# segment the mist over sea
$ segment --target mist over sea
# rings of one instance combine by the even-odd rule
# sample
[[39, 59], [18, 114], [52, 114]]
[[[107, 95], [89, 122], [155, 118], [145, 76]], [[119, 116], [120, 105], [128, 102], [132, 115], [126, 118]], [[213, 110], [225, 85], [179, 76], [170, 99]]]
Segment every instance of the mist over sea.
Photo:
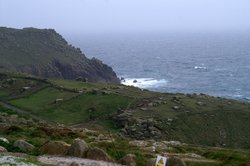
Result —
[[[189, 33], [169, 34], [165, 33], [151, 34], [147, 34], [107, 35], [66, 35], [67, 40], [74, 45], [79, 48], [89, 57], [97, 57], [113, 68], [119, 77], [124, 77], [126, 81], [122, 84], [132, 85], [151, 90], [163, 92], [198, 93], [203, 93], [211, 95], [237, 99], [241, 99], [250, 101], [250, 32], [248, 33]], [[132, 82], [137, 79], [136, 83]]]

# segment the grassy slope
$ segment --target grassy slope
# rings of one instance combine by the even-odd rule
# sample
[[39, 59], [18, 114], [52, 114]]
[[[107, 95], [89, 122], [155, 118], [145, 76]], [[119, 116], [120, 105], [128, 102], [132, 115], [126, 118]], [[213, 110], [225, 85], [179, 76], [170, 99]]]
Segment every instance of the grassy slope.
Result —
[[[45, 119], [71, 125], [82, 123], [83, 125], [92, 127], [98, 124], [102, 129], [109, 130], [117, 129], [113, 124], [111, 117], [119, 108], [133, 110], [131, 115], [135, 118], [144, 120], [150, 118], [154, 118], [159, 128], [161, 128], [164, 138], [168, 140], [177, 140], [187, 143], [214, 146], [238, 147], [243, 148], [250, 148], [250, 133], [248, 132], [250, 129], [250, 108], [249, 104], [236, 101], [202, 95], [166, 94], [144, 91], [137, 88], [119, 85], [92, 83], [86, 83], [73, 81], [55, 80], [45, 83], [38, 80], [31, 80], [25, 77], [19, 77], [19, 83], [8, 85], [8, 88], [0, 88], [0, 94], [8, 93], [8, 96], [2, 95], [2, 98], [19, 107]], [[35, 82], [34, 90], [24, 92], [19, 92], [19, 89], [24, 85], [30, 84]], [[63, 101], [56, 103], [53, 101], [63, 98]], [[178, 110], [173, 109], [174, 105], [180, 107]], [[2, 79], [1, 84], [3, 84], [6, 79]], [[202, 101], [202, 105], [196, 103]], [[103, 95], [102, 92], [109, 92]], [[77, 92], [81, 90], [83, 94]], [[146, 107], [146, 111], [141, 109]], [[17, 95], [12, 92], [18, 92]], [[13, 100], [11, 96], [14, 96]]]
[[[12, 75], [15, 77], [8, 77], [5, 75], [1, 75], [0, 73], [0, 98], [6, 99], [7, 100], [13, 98], [29, 95], [29, 94], [34, 93], [47, 86], [49, 86], [49, 84], [44, 83], [43, 80], [39, 79], [31, 78], [29, 79], [27, 76], [23, 75]], [[25, 91], [24, 92], [23, 87], [30, 87], [29, 91]]]
[[[75, 49], [68, 46], [66, 41], [58, 34], [53, 30], [43, 30], [32, 28], [20, 29], [16, 29], [0, 28], [0, 34], [3, 34], [3, 38], [0, 38], [2, 42], [0, 46], [1, 58], [1, 65], [5, 66], [6, 65], [11, 65], [18, 66], [16, 65], [37, 64], [45, 64], [49, 63], [53, 59], [59, 59], [64, 62], [71, 62], [74, 60], [78, 61], [82, 61], [82, 57], [79, 54]], [[72, 56], [67, 56], [69, 54]]]
[[[146, 165], [146, 160], [150, 158], [155, 158], [156, 152], [157, 154], [168, 153], [175, 153], [179, 154], [194, 153], [202, 156], [208, 159], [216, 160], [217, 162], [213, 163], [191, 162], [187, 162], [187, 166], [235, 166], [237, 165], [248, 166], [250, 162], [250, 151], [248, 150], [227, 149], [223, 148], [215, 148], [195, 146], [187, 145], [173, 146], [169, 145], [167, 150], [161, 150], [154, 152], [150, 150], [143, 150], [134, 145], [130, 145], [127, 139], [122, 138], [115, 135], [112, 135], [104, 131], [102, 132], [77, 133], [76, 131], [71, 131], [68, 129], [54, 126], [55, 128], [51, 130], [46, 129], [46, 123], [41, 126], [34, 124], [33, 126], [27, 125], [19, 125], [18, 128], [15, 124], [11, 125], [16, 126], [8, 129], [0, 127], [0, 133], [1, 137], [5, 137], [12, 143], [6, 144], [0, 141], [0, 146], [4, 146], [11, 152], [21, 152], [20, 149], [16, 148], [12, 146], [15, 140], [20, 139], [24, 139], [31, 143], [36, 147], [33, 151], [29, 152], [29, 154], [34, 155], [40, 155], [43, 153], [39, 151], [39, 147], [49, 140], [59, 140], [64, 141], [71, 144], [73, 139], [78, 137], [82, 138], [89, 143], [92, 148], [96, 146], [105, 150], [113, 159], [117, 161], [125, 155], [129, 153], [136, 154], [137, 158], [137, 162], [138, 166]], [[104, 142], [94, 141], [92, 137], [97, 137], [101, 133], [107, 136], [116, 140], [113, 142]], [[3, 107], [0, 104], [0, 114], [5, 113], [5, 117], [16, 116], [16, 113]], [[29, 117], [21, 115], [18, 115], [19, 118], [24, 119], [29, 119]]]
[[[124, 107], [129, 104], [129, 99], [123, 97], [112, 95], [101, 96], [97, 96], [89, 94], [79, 96], [64, 102], [60, 104], [56, 104], [50, 103], [55, 100], [51, 100], [51, 97], [54, 99], [55, 97], [53, 96], [47, 98], [46, 96], [42, 97], [36, 94], [25, 99], [21, 99], [13, 100], [11, 103], [25, 109], [29, 109], [32, 113], [49, 120], [58, 122], [66, 124], [74, 124], [87, 122], [91, 120], [100, 118], [102, 116], [108, 115], [113, 112], [117, 110], [118, 107]], [[62, 96], [63, 94], [58, 93], [56, 97]], [[39, 93], [45, 94], [45, 90]], [[31, 103], [33, 103], [32, 106], [30, 107]], [[33, 104], [37, 103], [37, 105], [33, 105]], [[41, 98], [41, 103], [40, 101]]]
[[13, 100], [11, 103], [29, 111], [35, 114], [40, 115], [40, 112], [42, 115], [42, 112], [53, 107], [58, 104], [55, 103], [56, 99], [60, 99], [67, 100], [71, 98], [76, 95], [76, 94], [69, 92], [68, 92], [53, 88], [54, 87], [50, 87], [43, 89], [34, 94]]
[[[134, 116], [141, 117], [147, 117], [151, 116], [159, 121], [164, 121], [161, 124], [161, 128], [166, 131], [166, 138], [174, 140], [179, 140], [183, 142], [187, 142], [197, 144], [197, 143], [205, 145], [215, 146], [219, 146], [224, 144], [227, 146], [234, 147], [243, 146], [246, 148], [250, 148], [250, 133], [248, 132], [250, 128], [250, 113], [249, 104], [218, 98], [211, 97], [200, 95], [195, 95], [191, 97], [183, 97], [183, 95], [173, 95], [168, 95], [167, 100], [170, 101], [166, 104], [151, 108], [147, 111], [138, 111], [134, 113]], [[171, 107], [179, 105], [172, 101], [172, 97], [177, 97], [181, 98], [180, 100], [185, 107], [175, 110]], [[197, 101], [202, 101], [206, 105], [202, 106], [196, 104]], [[171, 123], [166, 119], [172, 119]], [[238, 142], [244, 143], [239, 146]]]

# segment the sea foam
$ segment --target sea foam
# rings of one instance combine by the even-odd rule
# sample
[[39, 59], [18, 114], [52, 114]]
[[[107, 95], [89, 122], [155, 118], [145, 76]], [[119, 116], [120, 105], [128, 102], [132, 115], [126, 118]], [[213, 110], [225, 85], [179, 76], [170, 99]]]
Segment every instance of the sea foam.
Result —
[[128, 86], [133, 86], [138, 87], [144, 89], [148, 89], [161, 87], [166, 86], [167, 82], [167, 80], [163, 79], [146, 78], [127, 78], [123, 80], [122, 81], [121, 83]]

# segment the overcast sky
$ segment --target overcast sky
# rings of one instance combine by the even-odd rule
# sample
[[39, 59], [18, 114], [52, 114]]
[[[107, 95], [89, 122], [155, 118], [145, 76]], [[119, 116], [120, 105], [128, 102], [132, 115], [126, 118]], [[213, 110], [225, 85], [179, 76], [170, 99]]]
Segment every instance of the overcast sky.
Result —
[[0, 0], [0, 26], [17, 27], [17, 28], [28, 27], [49, 28], [53, 28], [61, 32], [109, 32], [115, 31], [119, 32], [134, 31], [169, 31], [178, 30], [182, 31], [209, 30], [250, 30], [250, 0]]

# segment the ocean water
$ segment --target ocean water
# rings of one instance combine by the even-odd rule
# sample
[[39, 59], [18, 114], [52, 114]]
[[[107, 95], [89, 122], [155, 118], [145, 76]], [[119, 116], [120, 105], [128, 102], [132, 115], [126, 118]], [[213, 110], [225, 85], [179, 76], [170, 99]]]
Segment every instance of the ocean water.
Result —
[[96, 57], [100, 59], [105, 63], [110, 65], [114, 69], [118, 76], [124, 78], [123, 84], [135, 86], [155, 91], [166, 92], [195, 93], [203, 93], [211, 95], [237, 99], [250, 100], [250, 32], [248, 33], [194, 33], [170, 34], [166, 33], [152, 34], [100, 35], [86, 35], [70, 36], [66, 37], [72, 44], [78, 47], [89, 57]]

